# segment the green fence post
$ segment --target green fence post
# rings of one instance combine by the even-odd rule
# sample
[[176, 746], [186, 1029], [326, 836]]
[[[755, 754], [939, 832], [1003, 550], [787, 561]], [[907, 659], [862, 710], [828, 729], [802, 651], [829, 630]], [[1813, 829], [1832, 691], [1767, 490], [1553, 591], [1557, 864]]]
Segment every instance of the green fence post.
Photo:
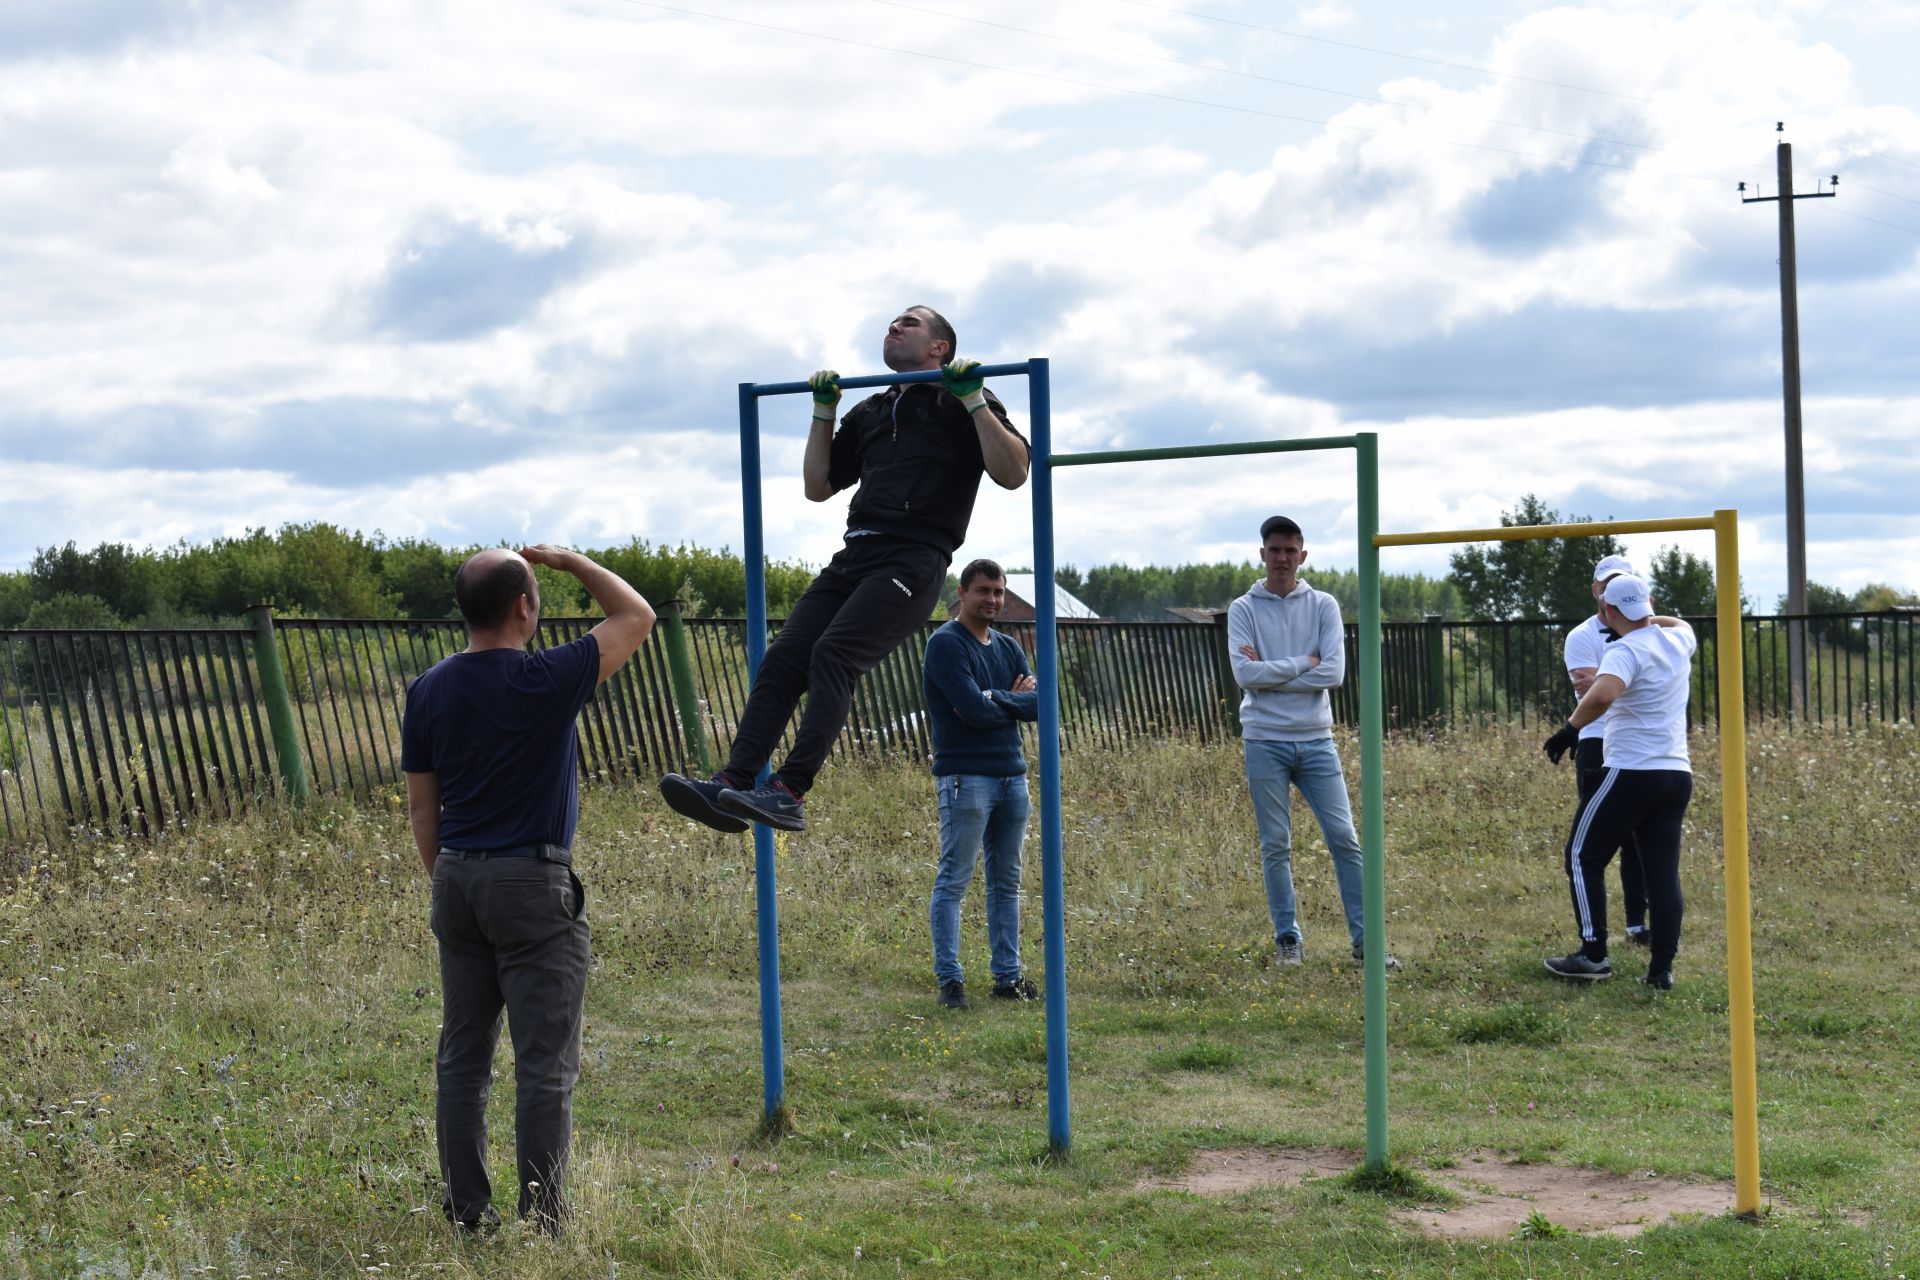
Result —
[[259, 603], [245, 612], [255, 633], [254, 656], [281, 776], [290, 798], [298, 804], [309, 798], [309, 784], [300, 750], [292, 705], [274, 631], [270, 605]]
[[1227, 611], [1221, 610], [1214, 615], [1213, 622], [1215, 643], [1216, 677], [1220, 699], [1224, 705], [1227, 725], [1234, 736], [1241, 736], [1242, 728], [1238, 712], [1241, 701], [1241, 693], [1233, 675]]
[[1424, 616], [1425, 629], [1424, 633], [1427, 664], [1427, 715], [1430, 725], [1436, 728], [1444, 727], [1446, 719], [1446, 682], [1447, 678], [1446, 641], [1442, 615], [1428, 614]]
[[695, 683], [685, 629], [678, 600], [668, 600], [661, 605], [658, 617], [666, 647], [670, 679], [684, 742], [690, 761], [697, 762], [701, 777], [713, 774], [712, 759]]

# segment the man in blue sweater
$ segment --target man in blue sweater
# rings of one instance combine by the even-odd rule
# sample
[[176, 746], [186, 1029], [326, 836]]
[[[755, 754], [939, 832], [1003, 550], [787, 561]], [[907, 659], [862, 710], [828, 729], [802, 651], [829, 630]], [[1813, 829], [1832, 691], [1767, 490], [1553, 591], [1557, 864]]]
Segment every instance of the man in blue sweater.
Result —
[[[1235, 679], [1244, 692], [1240, 713], [1246, 769], [1260, 843], [1264, 879], [1280, 963], [1302, 965], [1304, 954], [1291, 869], [1291, 787], [1298, 787], [1318, 821], [1333, 860], [1356, 964], [1364, 957], [1362, 859], [1341, 764], [1332, 738], [1329, 690], [1341, 684], [1344, 672], [1344, 632], [1338, 601], [1297, 578], [1307, 556], [1301, 527], [1284, 516], [1272, 516], [1261, 525], [1261, 557], [1267, 575], [1228, 607], [1229, 650]], [[1399, 961], [1388, 954], [1385, 967], [1397, 970]]]
[[1018, 642], [989, 628], [1004, 603], [1006, 583], [1000, 564], [977, 558], [961, 570], [958, 616], [937, 630], [927, 643], [923, 681], [933, 743], [941, 833], [941, 855], [930, 907], [932, 950], [941, 1006], [969, 1009], [958, 952], [960, 907], [972, 877], [976, 856], [983, 852], [986, 914], [995, 999], [1037, 1000], [1037, 987], [1021, 975], [1019, 891], [1023, 844], [1030, 809], [1027, 773], [1017, 722], [1037, 720], [1037, 687]]

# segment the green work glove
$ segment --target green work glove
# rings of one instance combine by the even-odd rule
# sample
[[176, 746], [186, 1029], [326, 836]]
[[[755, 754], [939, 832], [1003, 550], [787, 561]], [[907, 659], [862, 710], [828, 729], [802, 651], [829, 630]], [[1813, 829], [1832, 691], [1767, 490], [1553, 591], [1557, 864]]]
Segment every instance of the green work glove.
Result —
[[982, 364], [977, 360], [956, 358], [942, 367], [943, 382], [947, 390], [962, 402], [970, 413], [986, 406], [983, 379], [973, 374]]
[[841, 395], [837, 371], [825, 369], [816, 372], [808, 379], [814, 403], [813, 418], [819, 421], [832, 421]]

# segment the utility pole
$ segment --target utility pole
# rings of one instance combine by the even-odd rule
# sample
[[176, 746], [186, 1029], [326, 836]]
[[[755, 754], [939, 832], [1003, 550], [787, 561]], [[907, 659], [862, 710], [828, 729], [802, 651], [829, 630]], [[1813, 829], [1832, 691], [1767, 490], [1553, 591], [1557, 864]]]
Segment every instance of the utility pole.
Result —
[[[1776, 202], [1779, 207], [1779, 261], [1782, 322], [1783, 390], [1786, 455], [1786, 497], [1788, 581], [1788, 615], [1807, 614], [1804, 480], [1802, 461], [1802, 427], [1797, 304], [1797, 273], [1793, 201], [1804, 198], [1831, 198], [1837, 194], [1838, 174], [1831, 176], [1831, 190], [1794, 193], [1790, 144], [1781, 140], [1777, 145], [1778, 194], [1774, 197], [1746, 196], [1746, 182], [1739, 183], [1743, 203]], [[1790, 693], [1795, 707], [1803, 707], [1807, 694], [1806, 628], [1804, 621], [1788, 622]], [[1784, 122], [1776, 122], [1776, 133], [1784, 133]]]

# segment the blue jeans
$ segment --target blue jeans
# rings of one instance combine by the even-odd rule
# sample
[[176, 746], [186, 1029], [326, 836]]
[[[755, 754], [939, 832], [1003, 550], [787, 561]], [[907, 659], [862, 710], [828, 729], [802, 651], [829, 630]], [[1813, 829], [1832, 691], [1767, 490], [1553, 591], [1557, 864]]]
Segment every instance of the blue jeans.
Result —
[[1291, 820], [1289, 784], [1299, 789], [1318, 821], [1332, 858], [1352, 944], [1361, 947], [1364, 938], [1362, 857], [1338, 754], [1331, 737], [1301, 742], [1243, 741], [1249, 789], [1254, 807], [1266, 890], [1275, 939], [1300, 938], [1291, 865]]
[[984, 890], [992, 975], [998, 984], [1012, 983], [1022, 976], [1019, 943], [1022, 852], [1030, 806], [1026, 776], [949, 775], [937, 778], [942, 853], [930, 903], [930, 926], [935, 975], [940, 984], [964, 979], [958, 955], [961, 904], [973, 875], [976, 856], [984, 852]]

